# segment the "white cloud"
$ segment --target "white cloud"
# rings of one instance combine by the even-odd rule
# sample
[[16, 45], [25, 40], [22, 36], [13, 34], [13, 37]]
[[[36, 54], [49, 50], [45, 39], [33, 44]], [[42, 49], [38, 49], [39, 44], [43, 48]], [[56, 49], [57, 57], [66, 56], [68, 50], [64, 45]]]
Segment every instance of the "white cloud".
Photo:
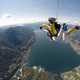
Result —
[[47, 20], [47, 19], [39, 17], [20, 17], [14, 16], [10, 14], [5, 14], [1, 16], [0, 21], [0, 27], [8, 25], [20, 24], [27, 23], [31, 23], [43, 21]]

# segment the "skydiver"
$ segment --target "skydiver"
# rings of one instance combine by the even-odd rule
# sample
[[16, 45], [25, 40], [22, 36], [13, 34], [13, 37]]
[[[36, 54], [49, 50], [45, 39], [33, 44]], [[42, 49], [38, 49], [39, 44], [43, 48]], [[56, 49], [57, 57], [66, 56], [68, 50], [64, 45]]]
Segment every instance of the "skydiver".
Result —
[[47, 24], [43, 24], [40, 28], [40, 29], [44, 29], [48, 31], [48, 35], [51, 39], [52, 40], [56, 40], [57, 37], [61, 27], [60, 24], [59, 25], [56, 21], [56, 18], [50, 17], [48, 20], [49, 23]]
[[68, 31], [68, 25], [65, 23], [63, 23], [59, 32], [58, 35], [59, 37], [61, 34], [62, 39], [65, 40], [67, 29]]

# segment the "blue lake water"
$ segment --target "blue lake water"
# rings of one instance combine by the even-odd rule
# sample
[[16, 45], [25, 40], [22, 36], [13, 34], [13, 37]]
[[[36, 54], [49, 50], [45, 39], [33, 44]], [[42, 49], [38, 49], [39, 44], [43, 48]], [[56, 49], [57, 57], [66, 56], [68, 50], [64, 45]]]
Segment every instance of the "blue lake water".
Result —
[[36, 33], [36, 41], [34, 45], [32, 46], [31, 55], [29, 59], [29, 63], [31, 67], [32, 66], [35, 65], [44, 67], [46, 70], [53, 72], [62, 72], [67, 71], [71, 69], [80, 65], [80, 56], [76, 54], [76, 53], [73, 49], [68, 43], [57, 41], [58, 42], [51, 41], [47, 38], [48, 37], [43, 34], [44, 33], [36, 32]]

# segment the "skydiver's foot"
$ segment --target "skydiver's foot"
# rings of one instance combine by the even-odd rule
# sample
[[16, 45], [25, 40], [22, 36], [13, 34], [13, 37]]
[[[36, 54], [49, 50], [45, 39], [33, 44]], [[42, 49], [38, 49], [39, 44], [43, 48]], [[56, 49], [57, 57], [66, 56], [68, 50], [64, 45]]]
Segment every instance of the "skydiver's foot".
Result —
[[56, 38], [57, 37], [52, 37], [52, 41], [53, 39], [55, 42]]

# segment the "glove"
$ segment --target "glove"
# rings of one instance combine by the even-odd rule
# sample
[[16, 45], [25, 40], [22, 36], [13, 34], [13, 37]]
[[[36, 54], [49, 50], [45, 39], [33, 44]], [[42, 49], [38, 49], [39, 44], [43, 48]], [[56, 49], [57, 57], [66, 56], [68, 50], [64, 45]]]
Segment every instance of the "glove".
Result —
[[42, 29], [41, 25], [40, 28], [41, 29]]

